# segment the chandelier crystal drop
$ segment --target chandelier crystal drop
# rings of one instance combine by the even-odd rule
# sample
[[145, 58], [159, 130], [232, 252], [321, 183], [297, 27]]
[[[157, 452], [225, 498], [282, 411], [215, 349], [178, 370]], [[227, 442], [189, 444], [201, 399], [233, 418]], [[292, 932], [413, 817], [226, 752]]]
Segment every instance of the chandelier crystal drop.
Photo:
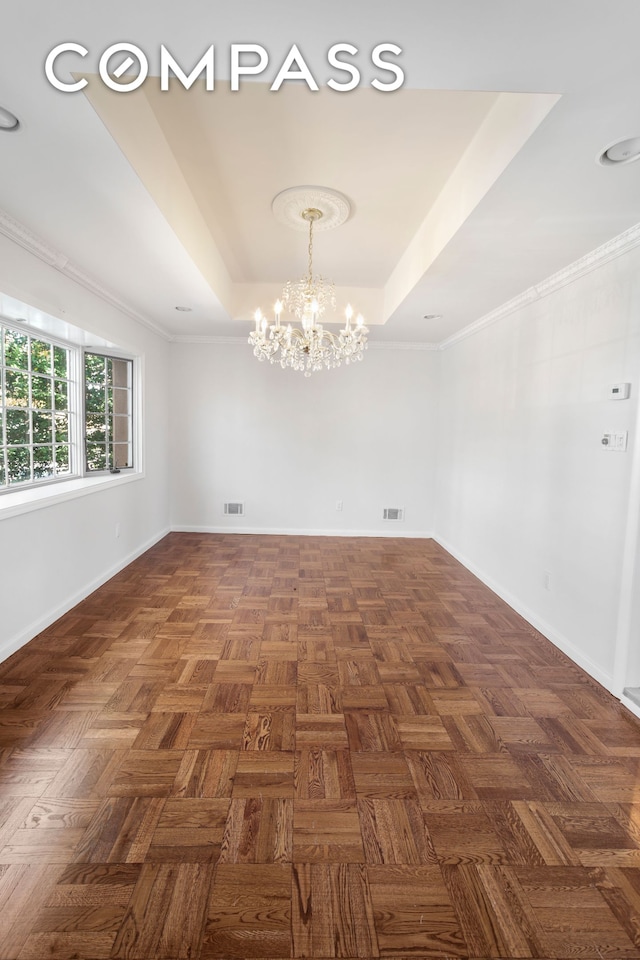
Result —
[[[333, 283], [313, 273], [313, 225], [323, 217], [323, 212], [315, 207], [308, 207], [299, 214], [309, 225], [308, 262], [308, 274], [299, 281], [288, 281], [275, 305], [273, 322], [269, 322], [259, 309], [255, 313], [255, 329], [248, 338], [256, 358], [303, 372], [305, 377], [324, 368], [333, 368], [361, 360], [366, 347], [368, 330], [360, 314], [352, 325], [353, 311], [350, 305], [345, 309], [345, 325], [337, 334], [325, 329], [320, 321], [326, 311], [332, 312], [337, 308]], [[283, 310], [292, 315], [300, 322], [301, 329], [282, 322]]]

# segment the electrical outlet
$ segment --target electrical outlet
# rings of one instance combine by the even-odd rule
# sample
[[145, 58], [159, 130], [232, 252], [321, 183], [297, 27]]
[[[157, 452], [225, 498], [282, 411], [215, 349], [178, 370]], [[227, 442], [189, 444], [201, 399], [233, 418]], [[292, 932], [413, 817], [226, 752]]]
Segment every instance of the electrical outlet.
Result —
[[336, 503], [336, 511], [341, 512], [343, 509], [343, 501], [341, 500], [337, 500]]
[[116, 539], [120, 538], [121, 525], [119, 521], [115, 525], [115, 537]]
[[543, 578], [543, 585], [545, 590], [551, 591], [551, 575], [549, 571], [544, 571]]

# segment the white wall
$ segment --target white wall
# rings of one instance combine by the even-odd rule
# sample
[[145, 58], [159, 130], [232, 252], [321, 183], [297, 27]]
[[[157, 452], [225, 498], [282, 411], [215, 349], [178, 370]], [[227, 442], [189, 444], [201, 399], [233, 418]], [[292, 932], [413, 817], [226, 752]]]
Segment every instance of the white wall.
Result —
[[[145, 478], [0, 521], [0, 660], [172, 527], [180, 529], [427, 536], [431, 534], [602, 682], [612, 687], [617, 632], [625, 619], [636, 630], [640, 614], [630, 606], [640, 587], [635, 524], [629, 522], [640, 491], [630, 486], [640, 367], [640, 249], [634, 250], [441, 352], [371, 348], [360, 365], [305, 377], [256, 361], [247, 343], [167, 343], [8, 240], [0, 237], [0, 289], [145, 356]], [[628, 429], [631, 450], [626, 454], [605, 453], [600, 442], [602, 432]], [[627, 380], [633, 383], [631, 400], [616, 402], [606, 399], [610, 383]], [[640, 643], [618, 644], [618, 673], [624, 677]], [[406, 522], [396, 525], [381, 521], [383, 506], [405, 506]], [[224, 518], [222, 503], [238, 499], [246, 502], [246, 518]], [[627, 526], [627, 587], [622, 569]]]
[[[255, 360], [248, 343], [226, 343], [180, 343], [172, 345], [171, 433], [172, 437], [172, 525], [181, 529], [240, 530], [430, 536], [432, 527], [437, 356], [436, 352], [369, 349], [361, 363], [315, 374], [309, 377]], [[245, 501], [245, 519], [223, 517], [224, 500]], [[405, 507], [404, 523], [383, 522], [382, 511], [385, 506]], [[343, 512], [335, 511], [338, 499], [343, 501]]]
[[[445, 546], [605, 685], [612, 686], [623, 554], [629, 504], [630, 480], [640, 367], [640, 250], [636, 249], [443, 351], [441, 358], [441, 412], [439, 420], [436, 536]], [[605, 452], [601, 444], [602, 432], [629, 430], [630, 451], [626, 454]], [[631, 400], [609, 401], [607, 387], [618, 381], [633, 381]], [[545, 573], [549, 573], [550, 589], [545, 589]]]
[[[3, 292], [142, 355], [144, 367], [144, 456], [146, 476], [142, 479], [50, 505], [28, 513], [3, 518], [0, 512], [0, 661], [169, 530], [168, 440], [167, 417], [168, 343], [135, 322], [5, 237], [0, 236], [0, 288]], [[115, 522], [120, 523], [120, 538], [115, 537]]]

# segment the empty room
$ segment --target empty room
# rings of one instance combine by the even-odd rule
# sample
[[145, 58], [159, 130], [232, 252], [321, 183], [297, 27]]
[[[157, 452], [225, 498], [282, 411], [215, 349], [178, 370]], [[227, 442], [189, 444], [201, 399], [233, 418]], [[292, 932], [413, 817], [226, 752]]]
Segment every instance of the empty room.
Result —
[[640, 957], [640, 301], [640, 8], [635, 0], [413, 0], [310, 4], [271, 2], [26, 0], [6, 6], [0, 44], [0, 960], [373, 960], [377, 958], [628, 960]]

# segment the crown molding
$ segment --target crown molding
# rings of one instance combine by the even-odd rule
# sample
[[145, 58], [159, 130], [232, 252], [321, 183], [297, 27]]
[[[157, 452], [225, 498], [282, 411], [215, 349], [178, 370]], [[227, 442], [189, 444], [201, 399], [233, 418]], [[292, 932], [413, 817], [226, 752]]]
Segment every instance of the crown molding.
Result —
[[[419, 351], [445, 350], [517, 311], [545, 297], [640, 245], [640, 224], [636, 224], [569, 265], [478, 319], [439, 343], [425, 342], [369, 341], [367, 347], [374, 350]], [[183, 335], [173, 335], [133, 308], [83, 270], [63, 253], [49, 244], [19, 221], [0, 208], [0, 233], [125, 315], [168, 342], [210, 344], [247, 344], [247, 336], [234, 337]]]
[[192, 335], [186, 334], [184, 335], [175, 335], [170, 338], [171, 342], [177, 343], [204, 344], [241, 344], [246, 346], [248, 343], [248, 336], [240, 337], [205, 335]]
[[437, 351], [439, 347], [438, 343], [428, 342], [394, 341], [368, 341], [367, 346], [368, 349], [379, 350], [412, 351], [412, 352], [421, 351]]
[[640, 245], [640, 224], [636, 224], [579, 259], [490, 312], [444, 340], [438, 345], [438, 349], [444, 350], [473, 335], [488, 326], [500, 320], [522, 308], [545, 297], [595, 270]]
[[50, 245], [24, 225], [0, 208], [0, 233], [67, 277], [133, 320], [167, 341], [171, 339], [170, 334], [165, 330], [127, 304], [74, 263], [60, 251]]

